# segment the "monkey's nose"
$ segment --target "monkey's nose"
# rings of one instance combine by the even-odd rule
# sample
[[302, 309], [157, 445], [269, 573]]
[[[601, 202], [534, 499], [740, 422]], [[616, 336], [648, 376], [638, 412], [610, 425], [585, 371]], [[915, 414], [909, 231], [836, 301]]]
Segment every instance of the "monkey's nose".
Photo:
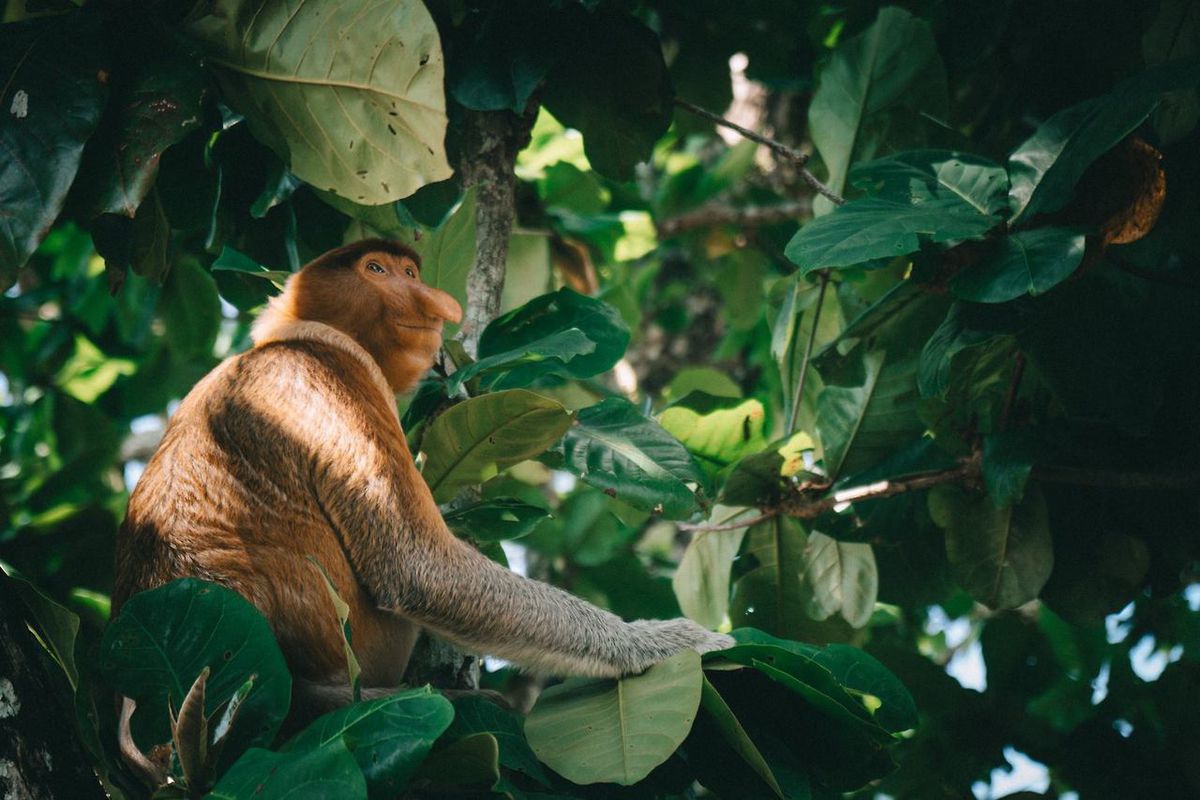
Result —
[[422, 286], [422, 303], [425, 313], [435, 318], [455, 324], [459, 323], [462, 318], [462, 309], [459, 303], [447, 292], [432, 287]]

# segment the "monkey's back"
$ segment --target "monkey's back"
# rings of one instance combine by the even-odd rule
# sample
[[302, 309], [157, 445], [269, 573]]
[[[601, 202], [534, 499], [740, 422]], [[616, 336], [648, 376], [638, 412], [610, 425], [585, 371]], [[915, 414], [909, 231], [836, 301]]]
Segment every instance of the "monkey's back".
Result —
[[294, 675], [313, 681], [334, 679], [345, 671], [342, 636], [324, 579], [308, 557], [317, 559], [351, 609], [350, 621], [366, 684], [396, 685], [416, 631], [400, 617], [378, 610], [353, 573], [342, 546], [314, 488], [314, 472], [323, 468], [321, 442], [345, 427], [345, 410], [373, 418], [388, 412], [360, 364], [339, 349], [318, 342], [290, 341], [267, 344], [223, 362], [191, 391], [173, 417], [162, 442], [133, 491], [117, 543], [114, 613], [130, 595], [180, 577], [197, 577], [230, 586], [256, 605], [271, 623]]

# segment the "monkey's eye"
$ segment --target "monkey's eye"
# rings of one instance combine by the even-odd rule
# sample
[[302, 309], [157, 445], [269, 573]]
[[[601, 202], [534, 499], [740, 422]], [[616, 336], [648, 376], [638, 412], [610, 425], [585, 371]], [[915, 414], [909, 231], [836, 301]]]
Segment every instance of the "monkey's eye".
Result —
[[369, 271], [379, 274], [384, 274], [385, 270], [380, 264], [374, 261], [369, 261], [366, 266]]
[[406, 268], [405, 273], [408, 277], [412, 278], [416, 277], [414, 270], [411, 268]]

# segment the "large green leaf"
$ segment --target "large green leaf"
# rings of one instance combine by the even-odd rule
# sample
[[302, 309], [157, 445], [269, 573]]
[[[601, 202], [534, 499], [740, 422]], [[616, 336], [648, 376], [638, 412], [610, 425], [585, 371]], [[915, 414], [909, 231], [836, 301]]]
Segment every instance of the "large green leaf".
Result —
[[216, 284], [212, 276], [193, 258], [185, 258], [180, 260], [168, 274], [161, 297], [160, 308], [165, 322], [167, 343], [175, 354], [184, 358], [198, 358], [210, 355], [221, 321], [220, 302]]
[[817, 531], [811, 531], [808, 535], [804, 555], [804, 570], [801, 576], [801, 587], [808, 616], [820, 622], [838, 613], [851, 627], [863, 628], [873, 615], [879, 584], [879, 577], [872, 546], [865, 543], [841, 542]]
[[955, 295], [963, 299], [987, 303], [1005, 302], [1025, 294], [1037, 295], [1046, 292], [1070, 276], [1083, 259], [1086, 238], [1079, 232], [1057, 227], [1040, 227], [1003, 237], [992, 250], [977, 263], [969, 265], [952, 280], [950, 286]]
[[[901, 8], [889, 7], [882, 9], [871, 27], [841, 44], [818, 73], [818, 85], [810, 104], [808, 115], [810, 134], [827, 171], [826, 183], [834, 192], [842, 192], [851, 163], [871, 159], [885, 146], [901, 147], [907, 143], [899, 140], [901, 131], [919, 132], [918, 114], [925, 113], [943, 119], [947, 106], [946, 75], [929, 25]], [[833, 205], [823, 198], [816, 199], [813, 210], [819, 215], [828, 212]]]
[[32, 254], [60, 212], [79, 167], [84, 145], [98, 124], [107, 94], [105, 75], [106, 60], [100, 16], [92, 13], [76, 12], [71, 15], [6, 24], [0, 27], [0, 154], [0, 277], [0, 292], [14, 282], [17, 270]]
[[500, 753], [498, 739], [491, 732], [481, 732], [468, 735], [433, 753], [422, 765], [413, 782], [423, 789], [417, 796], [449, 794], [485, 795], [500, 779]]
[[[724, 622], [729, 606], [731, 566], [745, 536], [745, 527], [729, 530], [696, 532], [686, 548], [672, 581], [675, 595], [684, 614], [708, 628], [716, 628]], [[756, 510], [736, 507], [716, 506], [707, 523], [713, 526], [724, 526], [758, 515]]]
[[629, 401], [619, 398], [609, 398], [578, 412], [577, 424], [568, 430], [561, 447], [567, 467], [578, 473], [584, 481], [637, 508], [658, 513], [669, 519], [688, 517], [697, 504], [692, 484], [703, 488], [706, 479], [684, 446], [652, 419], [645, 416]]
[[110, 89], [113, 95], [97, 132], [85, 148], [78, 181], [72, 192], [72, 207], [78, 207], [90, 216], [108, 212], [133, 217], [155, 181], [162, 154], [201, 124], [203, 98], [208, 86], [201, 65], [147, 14], [136, 12], [121, 15]]
[[1054, 565], [1054, 555], [1044, 496], [1036, 487], [1028, 488], [1022, 501], [1012, 506], [997, 508], [986, 494], [970, 494], [961, 488], [944, 485], [929, 493], [929, 508], [934, 521], [945, 530], [947, 556], [954, 576], [961, 586], [977, 600], [992, 608], [1014, 608], [1036, 598], [1049, 577]]
[[342, 741], [338, 740], [320, 748], [307, 750], [299, 754], [279, 753], [257, 748], [250, 749], [225, 773], [207, 797], [217, 800], [281, 800], [305, 797], [322, 798], [361, 798], [366, 796], [367, 788], [358, 765]]
[[1056, 212], [1070, 201], [1076, 183], [1090, 164], [1144, 122], [1158, 101], [1157, 92], [1129, 91], [1126, 83], [1126, 89], [1083, 102], [1058, 112], [1041, 124], [1032, 136], [1020, 145], [1008, 158], [1011, 180], [1010, 199], [1013, 223], [1028, 223], [1036, 214]]
[[231, 760], [249, 746], [270, 744], [289, 709], [292, 680], [266, 617], [240, 595], [224, 587], [188, 577], [131, 597], [105, 631], [101, 644], [98, 665], [102, 675], [116, 691], [138, 702], [132, 723], [134, 737], [143, 751], [170, 740], [168, 706], [176, 711], [198, 675], [207, 667], [210, 671], [205, 696], [205, 713], [210, 716], [252, 676], [256, 676], [253, 688], [243, 702], [222, 755]]
[[828, 670], [834, 679], [853, 695], [860, 695], [865, 702], [869, 696], [873, 701], [861, 703], [882, 727], [893, 734], [914, 728], [918, 725], [916, 706], [909, 691], [891, 671], [871, 655], [858, 648], [836, 643], [820, 647], [805, 643], [781, 639], [752, 628], [738, 628], [731, 633], [739, 644], [769, 644], [808, 658]]
[[1007, 206], [1008, 175], [1003, 167], [983, 157], [958, 151], [929, 149], [909, 151], [855, 165], [850, 172], [850, 182], [872, 195], [902, 198], [956, 197], [982, 215], [995, 215]]
[[514, 387], [513, 380], [506, 380], [502, 375], [517, 368], [526, 366], [536, 368], [520, 370], [519, 377], [534, 380], [545, 375], [559, 374], [569, 370], [569, 362], [578, 356], [586, 355], [595, 351], [597, 345], [576, 327], [552, 333], [542, 338], [507, 351], [484, 357], [456, 371], [447, 382], [447, 393], [454, 396], [466, 381], [482, 376], [488, 384], [503, 381], [508, 387]]
[[373, 798], [392, 798], [402, 792], [437, 740], [454, 718], [454, 709], [449, 701], [427, 686], [375, 700], [356, 703], [321, 716], [285, 745], [283, 752], [299, 757], [326, 749], [332, 744], [341, 742], [348, 748], [366, 780], [369, 796]]
[[79, 685], [79, 673], [75, 658], [75, 647], [80, 625], [80, 617], [50, 598], [33, 584], [15, 572], [5, 564], [0, 561], [0, 581], [6, 581], [26, 606], [36, 624], [36, 629], [39, 640], [63, 670], [73, 690]]
[[806, 223], [788, 244], [785, 253], [787, 258], [807, 272], [821, 268], [854, 266], [868, 261], [904, 255], [918, 250], [923, 236], [934, 242], [980, 238], [1001, 221], [999, 217], [983, 214], [957, 196], [943, 193], [926, 198], [899, 199], [887, 197], [870, 197], [852, 201]]
[[187, 29], [203, 45], [209, 65], [214, 68], [227, 102], [247, 118], [256, 136], [274, 149], [300, 179], [359, 203], [381, 204], [410, 195], [422, 186], [450, 176], [443, 141], [447, 124], [443, 86], [443, 57], [437, 30], [425, 6], [417, 0], [351, 0], [331, 6], [318, 0], [297, 0], [296, 4], [245, 3], [238, 0], [218, 0]]
[[556, 354], [551, 365], [543, 361], [515, 366], [495, 382], [495, 388], [510, 388], [527, 385], [546, 372], [547, 366], [553, 366], [558, 374], [579, 378], [591, 377], [611, 368], [624, 354], [631, 335], [617, 310], [603, 301], [564, 288], [556, 292], [540, 296], [505, 314], [490, 323], [481, 335], [478, 350], [480, 359], [516, 353], [533, 347], [535, 343], [546, 344], [547, 338], [576, 329], [594, 344], [594, 349], [584, 352], [574, 334], [570, 334], [571, 347], [577, 353], [568, 359]]
[[496, 471], [536, 456], [561, 437], [571, 425], [572, 415], [558, 402], [520, 388], [476, 397], [454, 406], [438, 417], [423, 438], [421, 446], [426, 459], [422, 474], [439, 502], [449, 501], [462, 486], [484, 481]]
[[734, 584], [729, 614], [735, 626], [754, 626], [781, 636], [797, 635], [806, 616], [804, 592], [799, 579], [804, 569], [805, 532], [798, 521], [786, 516], [778, 516], [755, 525], [747, 531], [743, 557], [753, 566], [740, 576]]
[[558, 54], [556, 49], [563, 43], [554, 39], [561, 34], [562, 11], [535, 3], [521, 2], [501, 5], [488, 4], [465, 16], [460, 25], [442, 31], [447, 57], [447, 91], [464, 107], [477, 110], [508, 110], [519, 114], [525, 111], [531, 95], [541, 82]]
[[[784, 793], [770, 766], [732, 710], [709, 680], [705, 678], [702, 687], [701, 705], [703, 712], [692, 733], [703, 732], [706, 727], [711, 726], [735, 754], [740, 757], [771, 790], [777, 798], [785, 798]], [[697, 772], [703, 773], [705, 765], [723, 773], [731, 767], [725, 763], [715, 764], [695, 764]], [[693, 740], [689, 738], [687, 746], [691, 752]], [[745, 792], [748, 787], [740, 786], [740, 790]], [[716, 781], [721, 779], [714, 775]]]
[[523, 718], [501, 708], [490, 700], [481, 696], [468, 694], [455, 699], [454, 704], [455, 719], [447, 732], [447, 738], [456, 739], [473, 734], [488, 733], [495, 737], [499, 747], [499, 761], [503, 766], [523, 773], [548, 786], [550, 781], [543, 766], [537, 759], [525, 738]]
[[635, 164], [649, 159], [655, 142], [665, 133], [671, 121], [673, 92], [658, 36], [634, 17], [604, 5], [589, 14], [576, 10], [571, 32], [570, 51], [549, 73], [543, 95], [544, 105], [565, 125], [583, 133], [585, 151], [592, 166], [601, 174], [618, 181], [631, 180]]
[[[762, 641], [758, 632], [737, 631], [738, 646], [704, 657], [705, 667], [715, 667], [706, 674], [766, 758], [778, 777], [783, 778], [779, 770], [789, 763], [788, 753], [830, 789], [849, 790], [889, 772], [893, 765], [886, 748], [896, 739], [873, 718], [865, 694], [847, 689], [827, 667], [815, 660], [820, 648], [793, 642]], [[729, 663], [743, 664], [747, 669], [727, 671]]]
[[705, 465], [717, 469], [728, 466], [742, 457], [765, 448], [765, 410], [760, 400], [717, 397], [696, 390], [662, 411], [658, 417], [659, 423]]
[[823, 448], [825, 469], [828, 475], [835, 479], [872, 466], [899, 446], [919, 436], [926, 427], [917, 414], [919, 395], [916, 382], [917, 357], [913, 355], [895, 356], [885, 350], [868, 350], [861, 344], [836, 368], [821, 371], [826, 384], [817, 402], [817, 432]]
[[702, 679], [699, 655], [689, 649], [653, 666], [643, 674], [618, 680], [573, 679], [544, 691], [527, 719], [525, 728], [529, 743], [537, 757], [561, 775], [578, 784], [615, 783], [628, 786], [638, 782], [673, 754], [689, 733], [700, 703]]

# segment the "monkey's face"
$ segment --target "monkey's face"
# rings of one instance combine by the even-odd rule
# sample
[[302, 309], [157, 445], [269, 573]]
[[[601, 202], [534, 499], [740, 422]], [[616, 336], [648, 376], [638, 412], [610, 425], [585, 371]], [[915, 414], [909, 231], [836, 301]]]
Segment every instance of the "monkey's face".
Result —
[[360, 318], [360, 338], [380, 363], [394, 389], [406, 392], [432, 364], [441, 343], [444, 322], [458, 323], [462, 317], [462, 309], [456, 300], [446, 292], [426, 285], [421, 281], [420, 266], [416, 259], [404, 254], [382, 251], [369, 251], [360, 256], [352, 268], [354, 276], [361, 282], [364, 305], [373, 308]]

